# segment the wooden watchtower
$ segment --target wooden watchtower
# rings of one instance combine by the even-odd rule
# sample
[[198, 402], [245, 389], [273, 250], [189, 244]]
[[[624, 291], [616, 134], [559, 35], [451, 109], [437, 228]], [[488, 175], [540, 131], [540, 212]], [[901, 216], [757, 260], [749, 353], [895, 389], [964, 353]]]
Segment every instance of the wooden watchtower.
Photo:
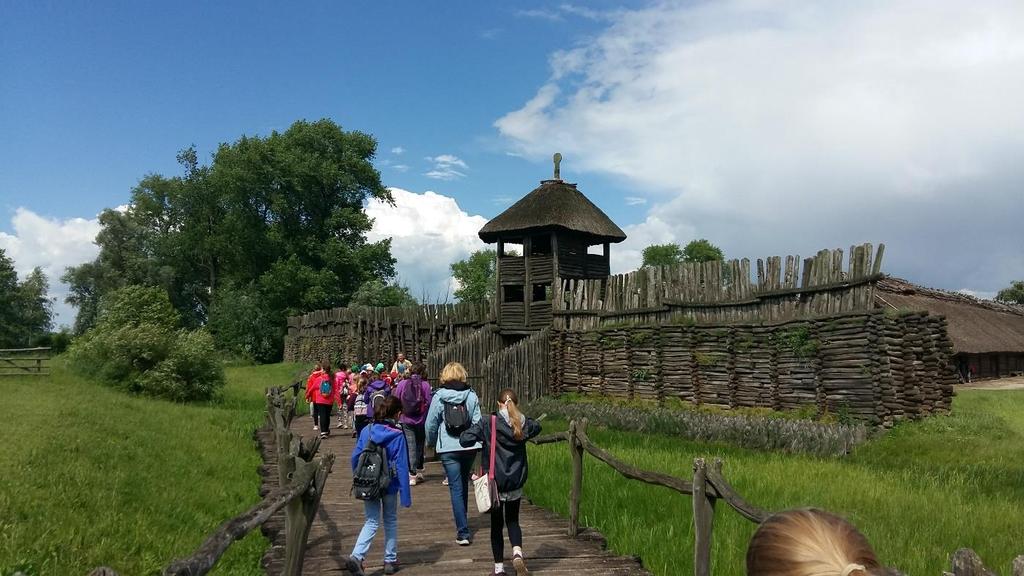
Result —
[[[496, 319], [501, 332], [507, 335], [525, 334], [550, 326], [552, 321], [552, 295], [558, 292], [552, 289], [564, 279], [605, 279], [609, 274], [609, 245], [625, 240], [626, 235], [609, 217], [578, 190], [576, 184], [561, 181], [559, 165], [562, 156], [556, 153], [554, 179], [541, 181], [541, 185], [486, 224], [479, 232], [479, 237], [488, 244], [497, 243], [497, 264]], [[601, 253], [591, 253], [591, 248], [601, 246]]]

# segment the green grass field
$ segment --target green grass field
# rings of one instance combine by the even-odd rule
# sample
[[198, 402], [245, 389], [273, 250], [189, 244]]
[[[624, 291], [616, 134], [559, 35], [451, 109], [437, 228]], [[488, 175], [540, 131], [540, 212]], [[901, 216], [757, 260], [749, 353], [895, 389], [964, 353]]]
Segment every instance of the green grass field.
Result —
[[[0, 575], [20, 570], [30, 575], [85, 575], [96, 566], [109, 565], [125, 575], [157, 574], [172, 559], [189, 554], [220, 524], [258, 501], [260, 458], [251, 433], [264, 420], [264, 387], [288, 383], [297, 369], [294, 365], [230, 368], [222, 402], [204, 405], [184, 405], [126, 395], [57, 368], [51, 378], [0, 379], [0, 432]], [[257, 533], [232, 546], [214, 572], [223, 575], [262, 575], [259, 561], [267, 542]]]
[[[210, 405], [184, 405], [125, 395], [58, 369], [50, 380], [0, 379], [0, 432], [0, 575], [20, 570], [32, 575], [84, 575], [98, 565], [109, 565], [126, 575], [155, 574], [172, 559], [191, 553], [211, 531], [258, 500], [258, 455], [251, 433], [264, 419], [263, 388], [290, 382], [299, 367], [292, 365], [230, 368], [223, 400]], [[726, 476], [752, 503], [773, 510], [812, 504], [845, 514], [867, 534], [885, 561], [911, 574], [939, 574], [949, 553], [962, 546], [974, 547], [993, 568], [1007, 574], [1010, 561], [1024, 546], [1024, 391], [969, 391], [956, 398], [953, 415], [902, 425], [841, 460], [758, 452], [721, 445], [701, 445], [665, 436], [592, 430], [592, 440], [639, 467], [689, 477], [695, 456], [723, 458]], [[662, 576], [690, 573], [692, 553], [691, 505], [689, 497], [625, 480], [588, 455], [586, 463], [583, 510], [584, 522], [601, 530], [619, 553], [640, 555], [649, 569]], [[569, 470], [566, 445], [531, 447], [531, 476], [527, 494], [538, 503], [566, 514]], [[755, 527], [721, 504], [716, 514], [714, 538], [715, 575], [743, 574], [742, 555]], [[255, 533], [231, 548], [214, 573], [257, 576], [265, 539]], [[546, 431], [558, 430], [565, 423], [545, 422]], [[52, 380], [62, 383], [55, 394]]]
[[[955, 399], [952, 415], [899, 425], [881, 439], [870, 442], [843, 459], [756, 452], [722, 445], [699, 445], [677, 438], [593, 429], [590, 439], [622, 459], [637, 466], [690, 478], [694, 457], [723, 458], [725, 476], [747, 500], [770, 511], [814, 505], [844, 514], [868, 536], [883, 561], [910, 574], [938, 574], [949, 567], [947, 557], [959, 547], [974, 548], [992, 569], [1007, 574], [1013, 557], [1024, 552], [1024, 391], [964, 391]], [[693, 551], [691, 499], [671, 491], [625, 479], [587, 454], [584, 473], [583, 522], [602, 531], [615, 551], [642, 556], [645, 566], [658, 575], [691, 574]], [[566, 515], [570, 465], [565, 443], [530, 448], [531, 473], [526, 494], [536, 503]], [[756, 527], [720, 502], [716, 511], [713, 544], [714, 574], [742, 575], [746, 544]], [[545, 433], [565, 428], [565, 422], [547, 422]]]

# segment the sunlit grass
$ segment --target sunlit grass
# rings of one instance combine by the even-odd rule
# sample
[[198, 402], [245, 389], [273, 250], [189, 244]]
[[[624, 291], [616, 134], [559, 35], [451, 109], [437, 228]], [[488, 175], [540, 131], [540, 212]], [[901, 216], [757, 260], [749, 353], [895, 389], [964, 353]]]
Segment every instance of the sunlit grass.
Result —
[[[961, 547], [973, 547], [990, 566], [1007, 574], [1013, 557], [1024, 552], [1024, 391], [963, 391], [955, 400], [952, 414], [899, 425], [883, 437], [860, 446], [851, 456], [827, 458], [747, 450], [719, 444], [698, 444], [673, 437], [592, 429], [590, 439], [624, 460], [645, 469], [691, 478], [694, 457], [722, 458], [726, 476], [743, 497], [764, 509], [779, 510], [802, 506], [817, 506], [838, 512], [851, 520], [867, 535], [885, 562], [911, 574], [938, 574], [948, 567], [948, 555]], [[586, 456], [581, 514], [584, 523], [602, 531], [616, 552], [641, 556], [646, 567], [659, 576], [685, 574], [692, 572], [692, 506], [690, 497], [622, 478], [604, 464]], [[530, 448], [530, 477], [526, 494], [535, 502], [567, 515], [569, 456], [565, 443]], [[743, 561], [746, 545], [756, 527], [722, 504], [717, 507], [713, 543], [714, 574], [744, 574]], [[564, 422], [545, 422], [546, 433], [564, 427]]]
[[[228, 383], [220, 402], [186, 405], [127, 395], [89, 381], [59, 367], [50, 378], [0, 379], [0, 427], [4, 441], [0, 443], [0, 575], [20, 570], [30, 575], [83, 575], [99, 565], [109, 565], [124, 575], [156, 574], [174, 558], [189, 554], [220, 524], [258, 501], [260, 455], [254, 446], [253, 431], [264, 421], [264, 388], [289, 383], [296, 373], [296, 365], [228, 368]], [[256, 532], [232, 546], [217, 567], [216, 575], [261, 575], [260, 559], [267, 542]]]

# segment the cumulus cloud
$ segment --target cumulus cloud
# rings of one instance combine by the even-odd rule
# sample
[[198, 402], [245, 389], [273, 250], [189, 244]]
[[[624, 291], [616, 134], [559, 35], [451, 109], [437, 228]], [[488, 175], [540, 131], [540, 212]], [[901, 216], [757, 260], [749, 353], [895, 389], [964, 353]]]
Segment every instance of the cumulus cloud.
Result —
[[399, 146], [398, 147], [394, 147], [391, 149], [391, 153], [395, 155], [399, 155], [403, 154], [405, 151], [404, 147]]
[[[528, 102], [495, 122], [513, 151], [540, 162], [552, 148], [572, 155], [577, 169], [611, 175], [644, 192], [652, 201], [646, 221], [626, 229], [642, 239], [680, 242], [703, 236], [722, 246], [727, 255], [809, 254], [820, 248], [883, 241], [888, 245], [885, 270], [919, 282], [953, 289], [968, 285], [980, 291], [993, 291], [1024, 275], [1022, 205], [1024, 136], [1024, 51], [1024, 4], [1009, 2], [938, 2], [918, 0], [813, 4], [786, 2], [769, 4], [738, 0], [709, 3], [661, 2], [645, 9], [618, 12], [610, 26], [590, 41], [551, 55], [551, 77]], [[620, 267], [634, 267], [640, 260], [632, 238], [612, 256]]]
[[467, 164], [461, 159], [456, 156], [448, 154], [444, 154], [434, 157], [426, 157], [426, 160], [432, 164], [432, 168], [423, 175], [429, 178], [447, 181], [455, 180], [466, 176], [465, 172], [468, 168]]
[[450, 263], [466, 258], [471, 252], [487, 247], [476, 234], [488, 220], [480, 215], [471, 215], [461, 209], [455, 199], [430, 191], [420, 194], [397, 188], [390, 188], [395, 201], [395, 207], [376, 200], [368, 203], [366, 211], [374, 220], [373, 228], [367, 236], [370, 241], [392, 237], [392, 253], [396, 260], [399, 279], [418, 298], [424, 297], [431, 302], [451, 300], [451, 292], [455, 287], [450, 274]]
[[95, 259], [99, 249], [93, 242], [101, 227], [97, 218], [87, 219], [81, 218], [59, 219], [42, 216], [26, 208], [21, 207], [16, 209], [11, 221], [13, 234], [0, 232], [0, 246], [14, 262], [17, 271], [22, 278], [36, 267], [42, 268], [50, 282], [50, 295], [54, 300], [55, 326], [73, 324], [75, 310], [64, 302], [68, 288], [58, 280], [68, 266], [73, 266]]

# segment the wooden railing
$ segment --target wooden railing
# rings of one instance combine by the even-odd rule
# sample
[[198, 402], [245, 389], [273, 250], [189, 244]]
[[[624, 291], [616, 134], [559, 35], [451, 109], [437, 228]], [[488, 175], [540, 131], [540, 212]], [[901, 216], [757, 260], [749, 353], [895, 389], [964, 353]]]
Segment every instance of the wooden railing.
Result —
[[[709, 463], [703, 458], [695, 459], [693, 481], [662, 473], [642, 470], [620, 460], [593, 443], [587, 435], [587, 419], [571, 421], [567, 432], [561, 432], [538, 437], [530, 441], [535, 444], [568, 442], [572, 467], [571, 487], [569, 497], [569, 536], [579, 536], [579, 516], [580, 502], [583, 491], [583, 456], [587, 453], [606, 464], [624, 477], [667, 488], [692, 497], [695, 541], [694, 546], [694, 575], [699, 576], [711, 576], [711, 544], [716, 501], [722, 500], [743, 517], [759, 525], [772, 514], [748, 502], [740, 496], [724, 477], [721, 460], [717, 459]], [[957, 550], [952, 556], [950, 575], [955, 576], [997, 576], [986, 568], [976, 553], [966, 548]], [[1013, 560], [1012, 576], [1024, 576], [1024, 554]], [[887, 574], [901, 574], [891, 568]]]
[[13, 349], [0, 349], [0, 376], [14, 376], [37, 375], [45, 376], [50, 374], [50, 356], [51, 348], [45, 347], [37, 347], [35, 348]]
[[[280, 510], [285, 510], [285, 560], [283, 576], [301, 576], [308, 535], [320, 501], [326, 479], [332, 468], [335, 458], [332, 453], [315, 458], [320, 445], [320, 438], [304, 439], [294, 436], [289, 427], [296, 413], [299, 384], [292, 384], [292, 398], [285, 400], [285, 392], [280, 388], [269, 388], [266, 395], [268, 425], [272, 430], [276, 445], [278, 474], [278, 488], [270, 492], [263, 500], [247, 511], [225, 522], [190, 556], [176, 560], [162, 571], [163, 576], [202, 576], [210, 571], [232, 543], [241, 539], [252, 530], [261, 526]], [[118, 576], [112, 569], [104, 567], [92, 571], [89, 576]]]

